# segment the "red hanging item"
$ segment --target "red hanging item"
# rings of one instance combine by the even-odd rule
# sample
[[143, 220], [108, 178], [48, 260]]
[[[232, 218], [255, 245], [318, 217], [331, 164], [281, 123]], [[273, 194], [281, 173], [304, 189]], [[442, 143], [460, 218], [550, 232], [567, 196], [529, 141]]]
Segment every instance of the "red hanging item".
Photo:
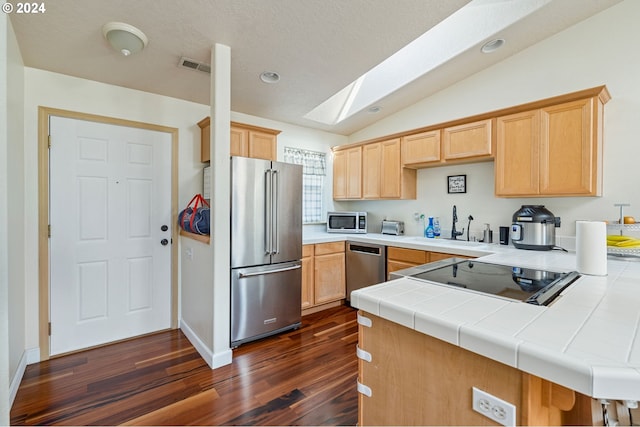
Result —
[[210, 209], [209, 205], [201, 194], [196, 194], [187, 205], [185, 209], [180, 212], [179, 217], [179, 224], [182, 229], [188, 232], [204, 235], [210, 235]]

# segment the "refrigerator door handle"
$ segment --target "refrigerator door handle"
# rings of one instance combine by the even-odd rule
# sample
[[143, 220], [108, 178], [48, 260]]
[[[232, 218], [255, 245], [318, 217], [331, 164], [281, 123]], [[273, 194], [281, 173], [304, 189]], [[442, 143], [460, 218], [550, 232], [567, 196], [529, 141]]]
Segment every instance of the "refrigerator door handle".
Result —
[[279, 215], [278, 192], [279, 191], [278, 172], [277, 170], [272, 170], [272, 200], [273, 212], [272, 216], [273, 232], [272, 254], [280, 254], [280, 239], [278, 226], [279, 220], [280, 222]]
[[264, 221], [265, 239], [264, 246], [266, 255], [270, 255], [272, 252], [272, 225], [273, 221], [272, 212], [272, 200], [271, 196], [272, 192], [272, 170], [268, 169], [265, 172], [265, 216]]
[[275, 273], [279, 273], [292, 270], [300, 269], [302, 265], [294, 265], [296, 266], [291, 266], [279, 269], [273, 270], [263, 271], [248, 273], [239, 273], [239, 277], [240, 279], [258, 276]]

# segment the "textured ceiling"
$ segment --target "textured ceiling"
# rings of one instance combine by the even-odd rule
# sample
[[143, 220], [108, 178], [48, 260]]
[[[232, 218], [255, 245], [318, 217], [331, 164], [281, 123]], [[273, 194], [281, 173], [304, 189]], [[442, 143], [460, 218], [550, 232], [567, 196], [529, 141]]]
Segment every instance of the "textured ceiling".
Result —
[[[14, 14], [10, 16], [26, 66], [207, 104], [209, 100], [210, 75], [177, 66], [181, 56], [209, 63], [212, 44], [219, 43], [231, 46], [232, 68], [231, 106], [234, 111], [344, 134], [350, 134], [443, 88], [515, 53], [620, 1], [616, 0], [553, 0], [533, 14], [498, 33], [508, 40], [504, 48], [489, 55], [481, 55], [478, 48], [463, 52], [447, 63], [376, 104], [383, 107], [379, 114], [360, 113], [336, 125], [325, 125], [303, 118], [307, 113], [377, 64], [466, 4], [467, 0], [93, 0], [53, 0], [45, 3], [47, 9], [44, 14]], [[102, 34], [102, 25], [111, 21], [125, 22], [141, 29], [149, 37], [149, 44], [143, 52], [126, 58], [111, 49]], [[277, 85], [266, 85], [259, 80], [259, 74], [265, 70], [278, 71], [282, 79]], [[481, 0], [494, 6], [515, 0]]]

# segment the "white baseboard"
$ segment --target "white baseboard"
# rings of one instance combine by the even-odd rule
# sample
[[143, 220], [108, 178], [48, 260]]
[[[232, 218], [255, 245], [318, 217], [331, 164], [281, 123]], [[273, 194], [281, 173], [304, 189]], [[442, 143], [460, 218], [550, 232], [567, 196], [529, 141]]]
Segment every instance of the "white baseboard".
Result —
[[40, 361], [40, 352], [39, 348], [32, 348], [24, 351], [22, 356], [19, 362], [14, 376], [11, 381], [9, 389], [9, 406], [11, 407], [14, 402], [22, 379], [26, 370], [26, 366], [30, 364], [37, 363]]
[[232, 355], [233, 353], [231, 349], [226, 350], [218, 353], [214, 353], [212, 363], [212, 370], [232, 363]]
[[210, 367], [212, 370], [226, 365], [232, 363], [232, 350], [228, 349], [221, 352], [215, 353], [210, 349], [205, 344], [189, 326], [184, 319], [180, 319], [179, 327], [183, 333]]
[[40, 348], [32, 348], [26, 350], [26, 364], [29, 365], [36, 363], [38, 363], [41, 361], [40, 356]]
[[17, 367], [16, 372], [13, 378], [12, 378], [9, 390], [9, 406], [11, 407], [13, 404], [20, 384], [25, 372], [27, 364], [27, 355], [25, 351], [22, 356]]
[[184, 333], [187, 338], [196, 349], [201, 356], [213, 370], [213, 353], [211, 349], [209, 349], [183, 319], [180, 319], [179, 326], [180, 330]]

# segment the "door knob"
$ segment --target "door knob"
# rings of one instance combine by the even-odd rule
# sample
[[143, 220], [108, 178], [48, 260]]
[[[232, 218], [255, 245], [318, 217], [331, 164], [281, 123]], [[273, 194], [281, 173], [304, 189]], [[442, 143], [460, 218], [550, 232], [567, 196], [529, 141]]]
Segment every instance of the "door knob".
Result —
[[170, 242], [166, 239], [162, 239], [160, 243], [161, 243], [161, 245], [165, 246]]
[[162, 225], [161, 227], [161, 231], [166, 231], [168, 230], [168, 226], [166, 225]]

